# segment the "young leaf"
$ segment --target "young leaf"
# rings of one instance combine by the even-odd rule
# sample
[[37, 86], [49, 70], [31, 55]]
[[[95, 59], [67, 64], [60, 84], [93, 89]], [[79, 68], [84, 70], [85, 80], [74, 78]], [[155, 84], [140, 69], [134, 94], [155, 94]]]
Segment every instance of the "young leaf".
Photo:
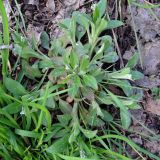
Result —
[[85, 29], [88, 29], [89, 25], [89, 21], [90, 21], [85, 13], [82, 13], [78, 11], [74, 11], [76, 12], [73, 12], [72, 16], [78, 24], [82, 25]]
[[125, 24], [124, 23], [118, 20], [112, 20], [108, 21], [107, 29], [113, 29], [121, 26]]
[[39, 69], [38, 70], [38, 66], [33, 67], [35, 66], [30, 66], [28, 62], [26, 60], [22, 60], [22, 69], [24, 73], [27, 77], [31, 79], [40, 78], [42, 75]]
[[[61, 155], [63, 154], [58, 154], [58, 156], [64, 160], [94, 160], [92, 159], [84, 158], [80, 158], [71, 156]], [[96, 159], [95, 158], [95, 160], [96, 160]]]
[[59, 102], [59, 106], [61, 111], [65, 114], [71, 114], [72, 110], [72, 108], [67, 102], [60, 99]]
[[119, 58], [119, 57], [116, 52], [110, 52], [104, 56], [103, 57], [102, 61], [108, 63], [115, 63]]
[[113, 118], [111, 114], [107, 111], [103, 109], [102, 108], [103, 117], [102, 118], [105, 122], [109, 122], [113, 121]]
[[27, 92], [23, 86], [17, 81], [13, 80], [14, 79], [8, 78], [6, 76], [4, 83], [5, 86], [9, 92], [15, 95], [20, 96], [25, 95]]
[[134, 68], [135, 67], [137, 63], [139, 58], [139, 54], [137, 53], [135, 53], [131, 58], [126, 65], [126, 67]]
[[143, 79], [144, 78], [144, 74], [138, 71], [131, 71], [132, 79], [135, 80]]
[[82, 133], [88, 138], [90, 139], [95, 137], [97, 133], [97, 130], [94, 131], [88, 130], [81, 128]]
[[81, 61], [80, 66], [80, 73], [84, 73], [87, 69], [89, 65], [89, 56], [85, 55], [84, 55]]
[[90, 87], [96, 90], [98, 90], [98, 85], [96, 80], [93, 76], [89, 75], [83, 75], [83, 80], [85, 85]]
[[100, 0], [95, 7], [93, 13], [93, 18], [94, 22], [96, 22], [98, 18], [103, 18], [101, 17], [105, 14], [107, 3], [107, 1], [105, 0]]
[[70, 90], [68, 92], [69, 96], [73, 98], [76, 96], [78, 91], [79, 87], [78, 87], [74, 84], [72, 84]]
[[122, 125], [125, 129], [128, 129], [131, 123], [131, 117], [130, 113], [126, 110], [120, 109], [120, 114]]
[[46, 149], [47, 152], [53, 154], [53, 155], [56, 154], [62, 153], [66, 150], [68, 149], [68, 136], [64, 136], [64, 137], [57, 140], [50, 146]]
[[79, 61], [77, 53], [73, 52], [71, 52], [70, 57], [70, 63], [73, 69], [77, 67], [79, 65]]
[[95, 101], [92, 101], [92, 105], [93, 109], [95, 109], [98, 116], [103, 117], [104, 116], [102, 112], [100, 106], [99, 108], [99, 104]]
[[65, 30], [69, 30], [70, 28], [71, 23], [71, 19], [67, 18], [68, 19], [65, 19], [60, 23], [59, 24], [60, 27]]
[[124, 107], [124, 105], [118, 97], [108, 90], [106, 90], [113, 100], [115, 102], [116, 106], [120, 108], [120, 113], [122, 125], [125, 129], [127, 129], [131, 123], [131, 117], [126, 107], [125, 105]]
[[44, 30], [41, 34], [40, 38], [41, 40], [41, 46], [46, 49], [49, 49], [49, 36], [48, 35]]
[[132, 80], [132, 76], [130, 68], [125, 68], [121, 69], [121, 70], [110, 73], [108, 75], [109, 78], [120, 79], [125, 79]]

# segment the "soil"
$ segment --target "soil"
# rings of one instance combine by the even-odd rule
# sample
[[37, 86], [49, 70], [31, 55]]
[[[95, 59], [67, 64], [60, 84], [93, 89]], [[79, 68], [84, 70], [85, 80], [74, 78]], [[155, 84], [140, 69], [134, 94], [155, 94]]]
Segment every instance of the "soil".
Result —
[[[143, 63], [143, 68], [141, 68], [140, 63], [135, 67], [144, 73], [144, 79], [137, 81], [135, 85], [146, 88], [148, 90], [144, 99], [142, 105], [142, 109], [130, 111], [134, 118], [132, 125], [130, 128], [133, 132], [128, 135], [134, 142], [145, 148], [151, 152], [160, 156], [160, 141], [154, 138], [160, 134], [160, 100], [154, 100], [152, 96], [149, 94], [149, 90], [153, 87], [160, 87], [160, 7], [153, 10], [156, 17], [149, 12], [149, 10], [143, 8], [133, 7], [131, 9], [133, 14], [132, 18], [126, 1], [124, 1], [122, 8], [121, 14], [117, 13], [115, 7], [115, 1], [109, 1], [109, 6], [108, 10], [110, 15], [113, 19], [116, 18], [122, 18], [125, 23], [125, 26], [119, 29], [115, 30], [118, 40], [119, 47], [123, 57], [124, 62], [130, 58], [137, 50], [133, 22], [134, 19], [136, 33], [138, 36], [138, 42], [140, 46], [141, 55]], [[40, 42], [40, 36], [43, 31], [46, 31], [49, 35], [51, 39], [59, 36], [62, 34], [58, 28], [57, 25], [60, 21], [71, 16], [71, 13], [76, 10], [89, 13], [91, 10], [91, 6], [97, 1], [91, 0], [25, 0], [19, 2], [21, 10], [24, 16], [24, 18], [26, 27], [21, 24], [22, 30], [26, 30], [28, 38], [30, 38], [34, 35], [36, 39], [37, 44], [41, 43]], [[8, 6], [8, 15], [11, 19], [10, 26], [14, 26], [14, 15], [10, 13], [12, 12]], [[132, 154], [133, 158], [136, 158], [137, 154], [128, 147], [128, 151]], [[16, 5], [12, 2], [13, 9], [18, 16]], [[141, 133], [145, 134], [148, 138], [144, 138]], [[148, 127], [149, 130], [145, 130], [144, 126]], [[151, 3], [156, 3], [159, 1], [151, 1]], [[144, 0], [139, 0], [140, 3]]]

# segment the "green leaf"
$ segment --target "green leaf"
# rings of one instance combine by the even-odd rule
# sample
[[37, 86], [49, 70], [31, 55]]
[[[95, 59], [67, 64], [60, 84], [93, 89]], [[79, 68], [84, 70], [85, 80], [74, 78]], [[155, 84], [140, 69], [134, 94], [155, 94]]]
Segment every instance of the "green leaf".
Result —
[[60, 24], [59, 22], [59, 25], [60, 27], [65, 30], [69, 30], [70, 29], [71, 19], [69, 18], [64, 19]]
[[82, 132], [86, 137], [90, 139], [95, 137], [97, 133], [97, 130], [93, 131], [92, 130], [88, 130], [81, 128], [80, 128]]
[[127, 129], [131, 123], [131, 118], [130, 114], [127, 109], [125, 105], [124, 107], [124, 105], [118, 97], [108, 90], [106, 90], [111, 97], [115, 103], [116, 106], [120, 108], [120, 113], [122, 125], [125, 129]]
[[83, 158], [73, 157], [59, 154], [57, 155], [64, 160], [92, 160], [94, 159]]
[[110, 73], [108, 75], [109, 78], [118, 79], [125, 79], [132, 80], [132, 76], [130, 68], [125, 68], [121, 69], [121, 70]]
[[38, 67], [43, 69], [44, 68], [53, 68], [54, 66], [54, 62], [50, 59], [47, 59], [43, 60], [38, 63]]
[[22, 60], [22, 69], [25, 75], [26, 76], [31, 79], [40, 78], [42, 75], [38, 67], [38, 65], [30, 66], [28, 62], [26, 60]]
[[92, 101], [92, 105], [93, 109], [95, 109], [98, 116], [103, 117], [104, 116], [102, 112], [100, 106], [99, 108], [99, 104], [95, 101]]
[[50, 146], [46, 149], [47, 152], [53, 154], [53, 155], [56, 154], [65, 152], [68, 148], [68, 136], [64, 136], [64, 137], [57, 140]]
[[76, 96], [79, 88], [80, 87], [76, 86], [75, 82], [74, 84], [72, 84], [69, 91], [68, 92], [69, 96], [73, 98]]
[[48, 35], [44, 30], [41, 34], [40, 38], [41, 42], [41, 46], [46, 49], [49, 49], [49, 36]]
[[98, 85], [96, 80], [93, 76], [89, 75], [83, 75], [83, 80], [85, 85], [90, 87], [96, 90], [98, 90]]
[[15, 102], [11, 103], [1, 109], [4, 110], [9, 114], [14, 114], [20, 112], [22, 109], [21, 103], [20, 105], [18, 102]]
[[105, 13], [107, 5], [107, 1], [105, 0], [100, 0], [96, 5], [93, 12], [93, 17], [95, 23], [99, 17], [100, 19]]
[[70, 120], [72, 119], [71, 115], [67, 114], [63, 114], [65, 115], [58, 115], [57, 117], [59, 121], [62, 125], [67, 126], [68, 125]]
[[36, 138], [40, 138], [42, 133], [36, 133], [38, 132], [24, 130], [17, 129], [16, 128], [15, 133], [23, 137], [29, 137]]
[[72, 112], [72, 108], [69, 104], [68, 102], [67, 104], [67, 102], [60, 99], [59, 100], [59, 106], [61, 111], [65, 114], [71, 114]]
[[22, 48], [20, 45], [16, 44], [14, 46], [13, 52], [23, 58], [28, 60], [30, 57], [39, 58], [40, 59], [44, 59], [44, 57], [33, 50], [30, 46], [26, 46]]
[[102, 118], [105, 122], [109, 122], [113, 121], [113, 116], [107, 111], [103, 109], [102, 108], [103, 117]]
[[17, 81], [13, 80], [14, 79], [8, 78], [6, 77], [4, 82], [5, 86], [9, 92], [15, 95], [20, 96], [25, 95], [27, 92], [23, 86]]
[[77, 53], [73, 52], [71, 52], [70, 57], [70, 63], [73, 69], [77, 67], [79, 65], [79, 61]]
[[56, 78], [60, 76], [63, 76], [65, 72], [65, 68], [63, 67], [58, 67], [54, 69], [53, 69], [50, 74], [50, 76], [53, 76], [51, 77]]
[[131, 123], [131, 117], [130, 113], [126, 110], [122, 109], [120, 109], [120, 114], [122, 125], [125, 129], [128, 129]]
[[55, 105], [55, 101], [53, 97], [49, 97], [47, 100], [46, 105], [48, 108], [54, 109], [56, 104]]
[[100, 11], [98, 7], [96, 5], [93, 12], [93, 20], [95, 23], [100, 16]]
[[80, 73], [85, 73], [85, 72], [89, 66], [89, 56], [86, 55], [84, 56], [83, 57], [80, 64]]
[[113, 29], [121, 26], [125, 24], [124, 23], [118, 20], [110, 20], [109, 22], [108, 20], [107, 29]]
[[124, 92], [127, 96], [132, 96], [133, 94], [133, 88], [129, 81], [127, 80], [111, 79], [113, 80], [109, 80], [109, 84], [110, 83], [114, 85], [119, 86]]
[[88, 29], [89, 25], [89, 21], [91, 21], [87, 18], [89, 17], [84, 13], [78, 12], [80, 11], [76, 11], [74, 12], [73, 12], [72, 16], [78, 24], [82, 25], [85, 29]]
[[127, 62], [126, 67], [134, 68], [136, 65], [139, 59], [139, 55], [140, 54], [136, 53], [130, 58], [132, 59], [129, 59], [128, 64]]
[[116, 63], [114, 62], [118, 61], [119, 57], [116, 52], [110, 52], [108, 53], [104, 56], [103, 57], [102, 61], [108, 63]]
[[138, 71], [131, 71], [132, 77], [133, 80], [137, 80], [142, 79], [144, 78], [144, 74]]
[[104, 18], [102, 18], [100, 22], [100, 24], [98, 24], [96, 31], [96, 32], [97, 37], [100, 33], [106, 29], [108, 25], [108, 21]]

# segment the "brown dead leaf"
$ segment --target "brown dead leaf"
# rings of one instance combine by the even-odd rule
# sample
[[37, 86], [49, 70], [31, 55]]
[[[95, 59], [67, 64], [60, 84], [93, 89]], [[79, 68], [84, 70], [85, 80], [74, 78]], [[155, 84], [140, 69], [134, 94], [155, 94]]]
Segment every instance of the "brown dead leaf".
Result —
[[40, 43], [40, 38], [42, 31], [43, 33], [44, 28], [43, 24], [42, 26], [36, 26], [36, 27], [31, 24], [29, 24], [27, 30], [27, 37], [32, 40], [33, 39], [35, 39], [37, 45], [38, 44]]
[[24, 0], [24, 4], [39, 5], [39, 0]]
[[145, 110], [154, 114], [159, 115], [160, 115], [160, 100], [154, 100], [153, 98], [149, 97], [148, 96], [146, 102], [145, 106]]
[[54, 0], [47, 0], [46, 7], [53, 12], [55, 12], [55, 4]]

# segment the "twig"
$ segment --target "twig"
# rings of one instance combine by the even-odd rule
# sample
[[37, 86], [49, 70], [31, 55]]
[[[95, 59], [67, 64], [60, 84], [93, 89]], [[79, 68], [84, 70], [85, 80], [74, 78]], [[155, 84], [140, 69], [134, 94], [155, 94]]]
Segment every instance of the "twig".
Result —
[[134, 31], [137, 44], [137, 47], [140, 59], [141, 68], [143, 69], [143, 65], [141, 53], [139, 42], [136, 30], [136, 26], [134, 20], [133, 16], [134, 18], [133, 13], [131, 7], [130, 0], [128, 0], [129, 9], [131, 14], [133, 26], [133, 29]]
[[[116, 48], [120, 59], [120, 67], [124, 67], [124, 63], [123, 60], [119, 47], [117, 40], [116, 35], [113, 29], [112, 28], [112, 32], [115, 43]], [[107, 17], [109, 21], [110, 19], [110, 18], [107, 12]]]

